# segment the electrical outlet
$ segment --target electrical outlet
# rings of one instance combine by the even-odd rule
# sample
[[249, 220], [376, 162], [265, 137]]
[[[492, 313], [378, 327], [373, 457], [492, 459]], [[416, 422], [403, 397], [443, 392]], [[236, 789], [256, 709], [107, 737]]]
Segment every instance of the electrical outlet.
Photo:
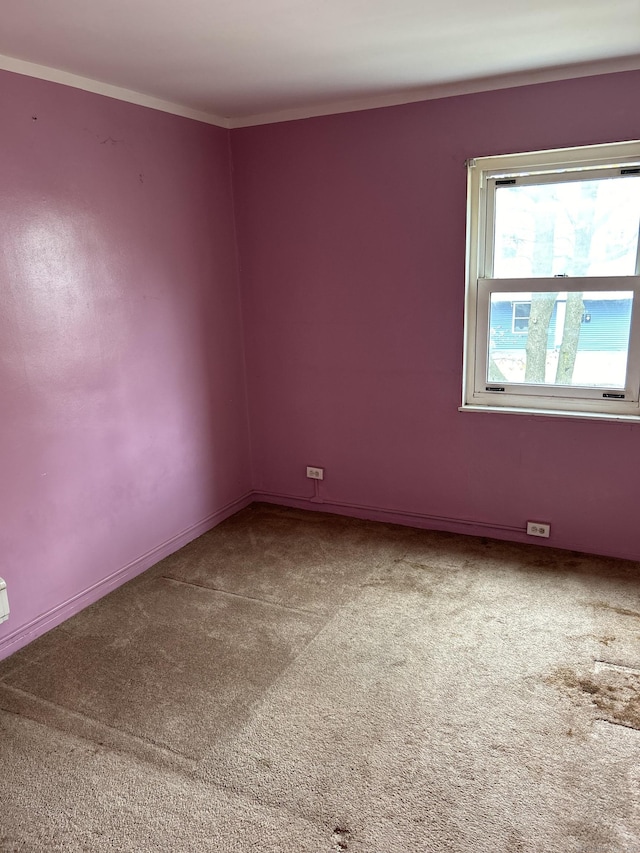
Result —
[[538, 522], [528, 521], [527, 524], [527, 535], [549, 538], [550, 534], [550, 524]]
[[324, 480], [324, 470], [323, 468], [307, 466], [306, 470], [306, 474], [307, 478], [319, 480]]

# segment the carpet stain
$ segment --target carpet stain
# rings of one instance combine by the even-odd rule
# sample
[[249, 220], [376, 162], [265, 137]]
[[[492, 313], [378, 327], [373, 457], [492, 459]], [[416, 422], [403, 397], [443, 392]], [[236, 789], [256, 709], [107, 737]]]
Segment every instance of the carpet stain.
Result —
[[616, 614], [640, 619], [640, 612], [633, 610], [612, 605], [604, 601], [596, 601], [591, 603], [595, 609], [608, 611], [618, 613]]
[[334, 845], [334, 849], [337, 851], [341, 851], [348, 850], [348, 843], [351, 838], [351, 834], [348, 829], [340, 827], [336, 827], [333, 832], [332, 838]]
[[568, 668], [560, 668], [543, 680], [547, 683], [568, 692], [574, 699], [580, 694], [596, 707], [605, 721], [640, 731], [640, 673], [612, 669], [600, 672], [594, 675], [582, 675]]
[[405, 593], [418, 594], [424, 597], [431, 597], [433, 593], [433, 585], [436, 581], [436, 574], [428, 566], [410, 563], [406, 561], [397, 561], [395, 567], [380, 570], [362, 583], [362, 588], [385, 589], [390, 589], [398, 593]]
[[507, 841], [507, 845], [505, 849], [505, 853], [524, 853], [526, 850], [526, 843], [521, 834], [516, 830], [511, 830]]

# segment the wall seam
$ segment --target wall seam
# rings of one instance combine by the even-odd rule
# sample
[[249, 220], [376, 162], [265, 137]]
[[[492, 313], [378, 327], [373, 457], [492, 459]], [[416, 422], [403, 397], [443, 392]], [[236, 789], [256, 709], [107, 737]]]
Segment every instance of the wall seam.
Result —
[[236, 286], [240, 320], [240, 328], [242, 359], [244, 382], [245, 409], [248, 439], [250, 483], [253, 490], [256, 485], [255, 479], [253, 429], [249, 396], [246, 325], [245, 318], [245, 304], [243, 288], [242, 266], [237, 215], [235, 176], [235, 166], [232, 141], [232, 130], [227, 130], [228, 163], [229, 167], [231, 212], [236, 264]]

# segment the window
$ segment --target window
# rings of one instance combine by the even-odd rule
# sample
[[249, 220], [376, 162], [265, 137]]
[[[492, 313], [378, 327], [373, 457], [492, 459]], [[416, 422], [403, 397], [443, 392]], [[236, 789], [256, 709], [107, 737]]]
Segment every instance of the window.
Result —
[[531, 306], [531, 301], [525, 302], [513, 302], [512, 321], [512, 332], [516, 334], [524, 333], [525, 335], [528, 331]]
[[619, 418], [640, 416], [640, 142], [478, 158], [468, 163], [468, 224], [467, 293], [465, 315], [465, 384], [462, 408], [517, 411]]

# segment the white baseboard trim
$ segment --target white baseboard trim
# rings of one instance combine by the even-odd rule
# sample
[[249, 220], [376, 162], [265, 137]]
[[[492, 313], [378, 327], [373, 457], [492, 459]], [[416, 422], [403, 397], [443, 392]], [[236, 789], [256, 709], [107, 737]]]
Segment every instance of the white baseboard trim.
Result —
[[205, 518], [191, 525], [111, 574], [27, 623], [20, 626], [0, 640], [0, 660], [53, 628], [104, 596], [113, 589], [125, 583], [220, 523], [230, 516], [249, 505], [253, 500], [253, 492], [248, 492]]

